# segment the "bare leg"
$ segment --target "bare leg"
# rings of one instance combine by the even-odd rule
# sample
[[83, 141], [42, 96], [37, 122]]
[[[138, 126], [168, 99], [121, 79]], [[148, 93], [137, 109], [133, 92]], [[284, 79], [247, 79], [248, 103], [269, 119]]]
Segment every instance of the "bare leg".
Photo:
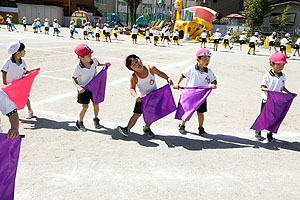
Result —
[[134, 113], [130, 119], [127, 126], [129, 130], [130, 129], [136, 124], [136, 123], [138, 119], [141, 115], [140, 113]]
[[82, 108], [79, 115], [79, 121], [82, 122], [84, 118], [86, 112], [88, 108], [88, 104], [82, 104]]
[[31, 106], [30, 100], [28, 99], [26, 103], [28, 110], [29, 111], [32, 109]]
[[199, 127], [202, 127], [204, 122], [204, 113], [201, 113], [197, 112], [198, 117], [198, 121]]
[[99, 113], [99, 104], [93, 104], [94, 110], [94, 117], [97, 118]]

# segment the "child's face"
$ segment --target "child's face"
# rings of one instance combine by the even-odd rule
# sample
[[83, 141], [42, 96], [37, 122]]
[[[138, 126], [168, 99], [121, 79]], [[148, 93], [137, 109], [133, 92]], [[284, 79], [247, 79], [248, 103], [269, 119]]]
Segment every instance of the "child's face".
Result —
[[283, 71], [285, 64], [278, 64], [271, 62], [270, 61], [270, 65], [273, 69], [275, 73], [279, 73]]
[[133, 71], [138, 71], [142, 69], [143, 68], [143, 64], [141, 60], [139, 59], [133, 59], [131, 63], [131, 66], [130, 66]]
[[25, 49], [24, 50], [17, 52], [17, 56], [20, 57], [24, 57], [26, 52]]
[[210, 57], [208, 56], [200, 56], [202, 57], [198, 57], [197, 60], [199, 66], [203, 67], [207, 67], [210, 61]]
[[81, 56], [79, 57], [81, 61], [81, 62], [86, 63], [90, 63], [91, 61], [92, 54], [91, 56], [91, 54], [86, 56]]

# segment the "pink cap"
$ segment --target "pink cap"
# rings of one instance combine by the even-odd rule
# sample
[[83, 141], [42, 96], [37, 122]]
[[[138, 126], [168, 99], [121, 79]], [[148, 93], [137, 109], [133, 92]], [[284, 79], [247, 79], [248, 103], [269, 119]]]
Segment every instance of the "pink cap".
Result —
[[134, 55], [136, 54], [131, 54], [129, 55], [127, 55], [124, 60], [124, 64], [127, 68], [127, 58], [130, 56]]
[[75, 49], [75, 53], [79, 56], [86, 56], [92, 54], [94, 51], [89, 48], [87, 44], [81, 44], [77, 45]]
[[203, 49], [198, 50], [196, 54], [197, 57], [202, 56], [207, 56], [211, 57], [212, 56], [211, 52], [207, 49], [205, 48], [201, 48]]
[[277, 53], [272, 54], [269, 59], [269, 61], [277, 64], [285, 64], [287, 63], [285, 55], [281, 53], [277, 52]]

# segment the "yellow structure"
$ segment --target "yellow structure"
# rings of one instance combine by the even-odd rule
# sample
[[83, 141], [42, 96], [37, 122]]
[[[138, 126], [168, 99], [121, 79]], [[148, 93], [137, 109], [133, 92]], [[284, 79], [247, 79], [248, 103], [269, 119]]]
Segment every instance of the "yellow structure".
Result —
[[213, 20], [215, 15], [216, 15], [216, 12], [208, 8], [199, 6], [191, 7], [184, 9], [183, 8], [183, 4], [182, 0], [176, 0], [174, 3], [174, 8], [176, 9], [174, 12], [175, 17], [174, 29], [178, 27], [178, 32], [181, 33], [180, 35], [184, 34], [183, 39], [186, 40], [199, 40], [199, 38], [204, 29], [208, 30], [206, 31], [210, 31], [213, 29], [212, 20]]

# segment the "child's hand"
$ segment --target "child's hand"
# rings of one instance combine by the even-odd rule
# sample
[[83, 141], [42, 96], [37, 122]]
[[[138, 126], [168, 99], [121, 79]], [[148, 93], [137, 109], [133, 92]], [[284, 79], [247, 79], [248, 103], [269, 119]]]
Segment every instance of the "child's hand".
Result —
[[297, 94], [295, 93], [290, 93], [293, 95], [296, 97], [297, 97]]
[[81, 88], [78, 89], [78, 92], [81, 94], [85, 92], [85, 89], [81, 87]]
[[173, 81], [169, 78], [167, 80], [170, 85], [173, 85]]
[[215, 84], [210, 84], [210, 88], [215, 89], [217, 88], [217, 85]]
[[19, 135], [19, 131], [15, 128], [11, 128], [8, 132], [8, 133], [7, 137], [11, 139], [17, 138]]
[[172, 87], [175, 89], [179, 89], [179, 84], [177, 84]]
[[104, 64], [107, 65], [109, 68], [111, 65], [112, 64], [108, 62]]
[[135, 96], [136, 103], [137, 102], [141, 102], [141, 97], [137, 96]]
[[40, 71], [40, 68], [36, 68], [35, 70]]
[[263, 88], [262, 86], [261, 91], [268, 92], [268, 89], [264, 87]]

